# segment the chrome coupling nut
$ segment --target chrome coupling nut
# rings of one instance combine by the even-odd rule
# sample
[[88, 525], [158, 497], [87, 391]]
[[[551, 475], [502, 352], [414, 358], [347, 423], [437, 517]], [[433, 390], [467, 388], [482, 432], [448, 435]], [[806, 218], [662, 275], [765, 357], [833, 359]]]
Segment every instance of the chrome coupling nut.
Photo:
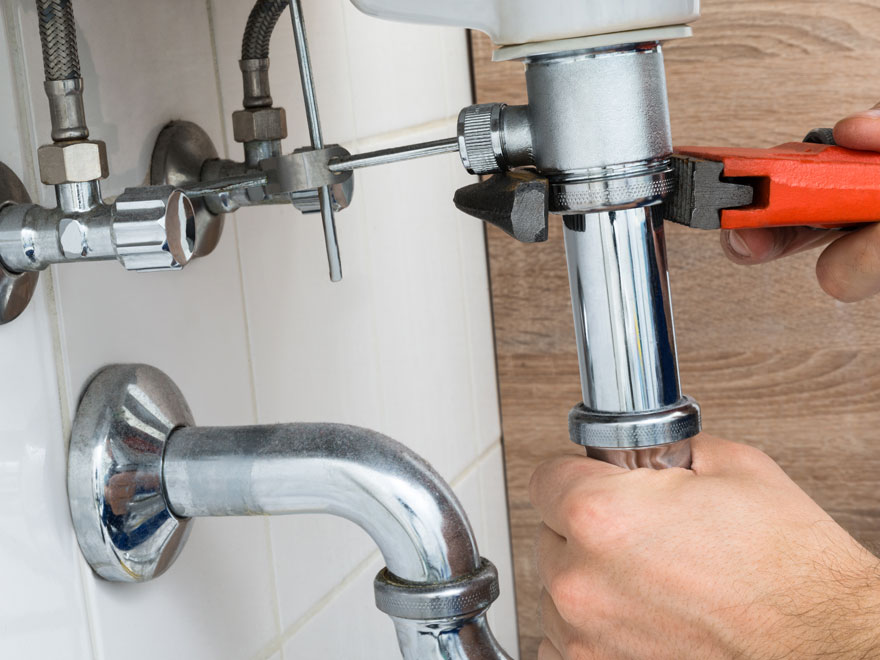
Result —
[[505, 104], [494, 103], [474, 105], [464, 108], [459, 115], [458, 124], [458, 132], [459, 150], [463, 164], [470, 173], [478, 175], [500, 172], [506, 169], [502, 135], [502, 116]]
[[127, 270], [140, 271], [175, 270], [182, 268], [192, 259], [196, 241], [195, 214], [192, 202], [183, 192], [171, 186], [128, 188], [117, 199], [112, 208], [112, 236], [117, 258]]
[[488, 560], [482, 557], [480, 568], [474, 573], [446, 583], [426, 584], [403, 581], [384, 568], [374, 580], [375, 601], [379, 610], [395, 618], [426, 621], [457, 619], [471, 617], [486, 610], [500, 595], [497, 568]]
[[671, 444], [695, 437], [701, 432], [701, 409], [692, 397], [684, 396], [672, 406], [651, 411], [610, 413], [587, 409], [582, 402], [569, 412], [569, 429], [572, 442], [590, 448], [609, 450], [631, 450], [644, 449]]
[[243, 110], [239, 110], [233, 113], [233, 134], [235, 142], [244, 143], [259, 141], [281, 140], [287, 137], [286, 113], [283, 107], [256, 107]]
[[38, 158], [41, 181], [47, 185], [58, 185], [68, 183], [81, 183], [103, 179], [107, 177], [109, 172], [105, 142], [94, 140], [81, 140], [79, 141], [62, 142], [41, 146], [38, 151]]

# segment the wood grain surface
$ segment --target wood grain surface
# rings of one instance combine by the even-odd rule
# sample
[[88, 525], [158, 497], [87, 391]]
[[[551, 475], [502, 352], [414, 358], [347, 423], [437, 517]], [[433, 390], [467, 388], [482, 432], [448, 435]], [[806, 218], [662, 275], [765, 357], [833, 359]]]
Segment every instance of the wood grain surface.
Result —
[[[856, 537], [875, 551], [880, 545], [880, 299], [852, 305], [839, 304], [823, 294], [814, 280], [815, 253], [800, 255], [772, 265], [748, 268], [732, 265], [721, 255], [717, 234], [673, 226], [666, 228], [683, 389], [702, 403], [706, 431], [759, 446], [780, 462], [792, 477]], [[703, 18], [694, 25], [694, 38], [668, 44], [665, 50], [675, 144], [760, 147], [801, 139], [810, 128], [831, 125], [844, 114], [873, 105], [880, 97], [880, 0], [703, 0]], [[536, 608], [540, 588], [533, 566], [533, 537], [537, 519], [528, 502], [527, 486], [534, 467], [549, 456], [575, 451], [569, 443], [565, 419], [571, 406], [581, 399], [560, 221], [555, 221], [546, 245], [522, 245], [489, 227], [489, 252], [514, 554], [522, 658], [535, 658], [540, 635]], [[492, 45], [483, 35], [473, 34], [474, 69], [478, 102], [526, 103], [522, 63], [490, 63]]]

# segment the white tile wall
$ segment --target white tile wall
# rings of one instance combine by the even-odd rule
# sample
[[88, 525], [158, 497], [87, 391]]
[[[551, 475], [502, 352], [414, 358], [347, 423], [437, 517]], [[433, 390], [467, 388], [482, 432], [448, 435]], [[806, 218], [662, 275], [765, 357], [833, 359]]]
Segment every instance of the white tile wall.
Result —
[[[122, 586], [97, 581], [79, 557], [67, 515], [64, 479], [66, 430], [82, 386], [93, 371], [108, 363], [141, 361], [163, 368], [180, 384], [201, 424], [240, 424], [319, 420], [356, 423], [389, 433], [426, 457], [454, 484], [472, 520], [483, 551], [501, 570], [503, 597], [492, 610], [497, 635], [509, 650], [517, 646], [485, 253], [481, 226], [453, 211], [451, 193], [468, 180], [452, 156], [359, 173], [354, 205], [338, 217], [345, 281], [329, 284], [319, 221], [288, 208], [243, 211], [230, 220], [217, 252], [176, 274], [129, 275], [114, 263], [59, 267], [43, 275], [37, 297], [23, 318], [0, 329], [0, 362], [7, 377], [0, 381], [0, 545], [0, 658], [118, 659], [154, 658], [275, 660], [397, 657], [391, 622], [372, 608], [371, 581], [381, 562], [369, 537], [348, 522], [320, 516], [198, 521], [188, 546], [168, 575], [148, 585]], [[239, 0], [76, 1], [87, 110], [93, 136], [108, 143], [111, 173], [103, 188], [109, 197], [145, 181], [153, 141], [164, 122], [179, 118], [197, 121], [230, 157], [240, 157], [240, 146], [231, 142], [230, 113], [240, 105], [239, 45], [250, 2]], [[466, 40], [463, 31], [400, 25], [362, 16], [345, 0], [304, 0], [326, 138], [358, 150], [447, 136], [459, 108], [471, 101]], [[37, 200], [52, 204], [52, 189], [36, 185], [35, 150], [49, 135], [35, 12], [30, 0], [0, 0], [0, 159], [19, 172]], [[288, 110], [291, 149], [307, 140], [289, 23], [285, 15], [273, 40], [273, 97]]]

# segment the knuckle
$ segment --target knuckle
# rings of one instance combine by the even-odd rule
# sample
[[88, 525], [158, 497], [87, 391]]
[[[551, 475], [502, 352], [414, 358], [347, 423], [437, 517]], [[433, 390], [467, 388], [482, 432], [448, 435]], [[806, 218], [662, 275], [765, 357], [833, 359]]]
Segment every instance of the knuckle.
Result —
[[537, 505], [542, 498], [543, 492], [543, 487], [547, 484], [559, 484], [566, 480], [569, 474], [574, 467], [570, 457], [558, 458], [546, 461], [539, 465], [533, 473], [530, 479], [528, 490], [530, 499], [533, 505]]
[[561, 513], [565, 521], [569, 524], [571, 529], [576, 529], [581, 525], [590, 521], [594, 514], [593, 509], [589, 504], [586, 498], [582, 496], [579, 492], [572, 492], [565, 496], [561, 502]]
[[777, 464], [772, 458], [763, 451], [756, 447], [744, 444], [736, 443], [734, 446], [735, 455], [742, 463], [754, 469], [763, 469], [776, 468]]
[[563, 514], [569, 526], [570, 536], [582, 546], [588, 549], [600, 550], [626, 539], [629, 534], [628, 518], [626, 512], [612, 493], [592, 493], [588, 495], [573, 493], [563, 503]]
[[233, 133], [235, 141], [241, 143], [266, 140], [279, 140], [287, 137], [286, 114], [284, 108], [266, 107], [235, 111], [233, 115]]
[[575, 625], [582, 619], [589, 605], [588, 591], [583, 583], [583, 578], [574, 570], [561, 572], [552, 578], [548, 587], [548, 593], [560, 617], [569, 625]]
[[46, 145], [40, 147], [38, 151], [38, 158], [41, 180], [45, 185], [57, 185], [67, 183], [87, 182], [104, 178], [108, 175], [107, 155], [105, 143], [100, 141], [84, 140], [79, 141]]

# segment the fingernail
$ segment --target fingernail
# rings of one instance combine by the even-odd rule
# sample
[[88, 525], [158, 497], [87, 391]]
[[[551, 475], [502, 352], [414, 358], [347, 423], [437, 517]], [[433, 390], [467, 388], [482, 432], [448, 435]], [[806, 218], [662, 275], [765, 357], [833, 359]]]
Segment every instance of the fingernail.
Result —
[[742, 237], [735, 231], [729, 231], [727, 235], [727, 244], [731, 251], [741, 258], [752, 258], [752, 252]]

